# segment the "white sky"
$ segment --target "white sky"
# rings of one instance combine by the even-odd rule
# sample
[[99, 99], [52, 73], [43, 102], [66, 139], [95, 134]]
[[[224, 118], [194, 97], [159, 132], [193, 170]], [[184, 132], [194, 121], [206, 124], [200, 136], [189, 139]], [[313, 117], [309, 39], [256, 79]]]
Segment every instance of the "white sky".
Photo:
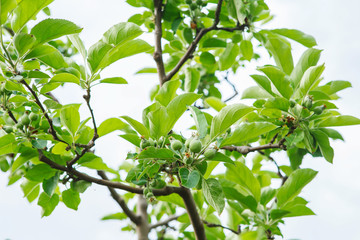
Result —
[[[316, 212], [317, 216], [288, 219], [282, 229], [286, 239], [340, 239], [355, 240], [360, 239], [360, 234], [356, 228], [359, 222], [358, 217], [360, 213], [360, 176], [358, 172], [360, 164], [356, 150], [360, 145], [358, 138], [360, 126], [340, 128], [347, 143], [333, 141], [332, 145], [335, 149], [335, 157], [333, 166], [319, 158], [313, 159], [309, 158], [304, 161], [304, 166], [314, 168], [320, 171], [314, 181], [307, 187], [302, 195], [310, 202], [309, 206]], [[266, 27], [278, 28], [282, 27], [299, 29], [314, 36], [317, 40], [320, 49], [324, 49], [321, 61], [326, 62], [325, 80], [348, 80], [352, 82], [353, 88], [345, 90], [339, 94], [344, 98], [337, 104], [343, 114], [349, 114], [360, 117], [360, 100], [359, 63], [360, 49], [358, 45], [360, 16], [358, 12], [360, 5], [359, 1], [351, 0], [341, 2], [333, 0], [303, 1], [273, 0], [268, 3], [276, 17], [272, 24]], [[120, 211], [104, 187], [92, 187], [82, 197], [82, 201], [77, 212], [67, 209], [61, 202], [51, 216], [41, 219], [40, 215], [41, 209], [34, 201], [31, 205], [22, 196], [22, 192], [18, 185], [6, 187], [7, 176], [0, 174], [0, 240], [7, 239], [15, 240], [80, 239], [96, 240], [135, 239], [132, 235], [120, 232], [120, 223], [115, 221], [99, 221], [103, 215]], [[149, 56], [141, 55], [115, 64], [105, 72], [103, 76], [121, 76], [128, 80], [129, 84], [125, 86], [97, 86], [93, 91], [93, 105], [98, 123], [109, 117], [127, 115], [141, 119], [141, 110], [149, 104], [148, 96], [149, 88], [156, 84], [156, 75], [132, 75], [139, 69], [145, 66], [155, 66]], [[81, 35], [88, 47], [99, 39], [104, 31], [116, 23], [127, 20], [134, 12], [124, 1], [114, 0], [58, 0], [50, 6], [54, 17], [70, 20], [85, 28]], [[97, 153], [113, 166], [117, 166], [131, 146], [112, 134], [97, 143]], [[67, 87], [56, 93], [63, 103], [83, 102], [79, 90]], [[246, 86], [253, 85], [248, 76], [253, 70], [242, 73], [234, 78], [240, 91]], [[304, 49], [295, 46], [296, 57]], [[152, 41], [151, 35], [146, 38]], [[253, 69], [255, 64], [248, 66]]]

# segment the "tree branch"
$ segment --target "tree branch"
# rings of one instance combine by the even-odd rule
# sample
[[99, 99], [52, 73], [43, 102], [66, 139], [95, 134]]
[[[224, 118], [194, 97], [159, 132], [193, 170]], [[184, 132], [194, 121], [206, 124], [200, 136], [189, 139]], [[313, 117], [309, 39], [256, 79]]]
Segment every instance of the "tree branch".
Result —
[[[39, 154], [39, 160], [47, 164], [51, 167], [68, 173], [70, 176], [74, 177], [74, 176], [79, 179], [105, 186], [123, 190], [129, 192], [137, 194], [143, 194], [143, 189], [130, 186], [119, 182], [115, 182], [107, 180], [96, 178], [84, 173], [80, 172], [73, 168], [69, 168], [52, 161], [43, 154], [41, 150], [38, 150]], [[182, 189], [178, 187], [171, 186], [167, 186], [161, 189], [154, 189], [152, 193], [156, 196], [166, 196], [171, 194], [174, 193], [180, 194], [182, 191]]]
[[166, 74], [162, 55], [162, 46], [161, 42], [162, 36], [162, 8], [163, 0], [154, 0], [154, 6], [155, 26], [155, 32], [154, 30], [155, 36], [155, 50], [153, 54], [153, 57], [157, 65], [157, 68], [160, 84], [161, 87], [165, 81]]
[[190, 190], [187, 188], [181, 187], [181, 191], [179, 194], [182, 198], [184, 202], [186, 209], [191, 221], [194, 231], [196, 239], [197, 240], [206, 240], [205, 229], [202, 221], [200, 217], [193, 197]]
[[220, 224], [216, 224], [208, 222], [205, 220], [203, 220], [203, 223], [208, 227], [220, 227], [224, 229], [228, 230], [238, 235], [241, 233], [241, 227], [242, 226], [238, 225], [238, 229], [237, 230], [233, 230], [233, 229], [227, 227]]
[[259, 151], [267, 149], [274, 149], [278, 148], [279, 149], [286, 150], [286, 145], [284, 145], [285, 141], [286, 141], [286, 137], [290, 135], [295, 131], [296, 127], [297, 126], [291, 126], [289, 130], [285, 137], [281, 139], [278, 143], [274, 144], [274, 137], [271, 141], [271, 143], [254, 147], [248, 146], [225, 146], [221, 148], [227, 150], [232, 151], [236, 151], [244, 155], [248, 154], [250, 152]]
[[[124, 199], [116, 192], [114, 188], [110, 187], [108, 187], [109, 190], [112, 197], [118, 204], [122, 209], [123, 211], [129, 218], [133, 223], [137, 225], [140, 224], [141, 221], [140, 216], [136, 215], [134, 212], [129, 209]], [[109, 181], [109, 180], [104, 171], [97, 171], [98, 175], [103, 179]]]
[[237, 25], [236, 27], [232, 28], [218, 27], [217, 25], [219, 24], [220, 20], [220, 16], [223, 0], [219, 0], [217, 6], [215, 13], [215, 16], [213, 25], [207, 28], [203, 28], [199, 30], [195, 38], [191, 44], [189, 46], [185, 54], [184, 55], [177, 64], [165, 77], [164, 82], [171, 80], [171, 79], [181, 68], [186, 62], [188, 59], [192, 58], [196, 48], [202, 37], [207, 33], [213, 30], [222, 30], [232, 32], [238, 30], [242, 31], [247, 27], [250, 25], [246, 22], [242, 25]]
[[163, 221], [161, 221], [157, 223], [150, 225], [150, 229], [152, 229], [162, 226], [166, 226], [172, 221], [177, 220], [178, 217], [179, 219], [179, 215], [174, 215]]
[[233, 93], [234, 91], [233, 95], [225, 100], [224, 101], [224, 102], [228, 102], [229, 101], [238, 95], [238, 92], [234, 84], [228, 79], [229, 71], [226, 72], [226, 77], [225, 75], [224, 79], [233, 89]]
[[35, 99], [35, 101], [40, 108], [48, 122], [50, 127], [50, 133], [56, 141], [62, 142], [68, 145], [66, 142], [58, 138], [58, 137], [54, 128], [52, 120], [47, 113], [41, 102], [38, 97], [34, 90], [29, 86], [27, 82], [24, 79], [20, 81], [31, 93], [32, 95]]

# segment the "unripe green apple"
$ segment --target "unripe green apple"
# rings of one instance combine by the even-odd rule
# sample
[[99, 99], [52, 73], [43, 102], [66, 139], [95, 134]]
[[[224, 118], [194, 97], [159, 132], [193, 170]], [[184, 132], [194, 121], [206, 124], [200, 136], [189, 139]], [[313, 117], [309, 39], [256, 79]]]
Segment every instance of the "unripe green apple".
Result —
[[150, 142], [148, 140], [144, 139], [142, 139], [140, 143], [140, 148], [143, 149], [149, 146], [150, 146]]
[[306, 96], [303, 101], [302, 105], [306, 108], [309, 109], [311, 108], [313, 103], [312, 104], [312, 100], [310, 96]]
[[20, 119], [20, 121], [23, 125], [28, 126], [30, 123], [30, 119], [28, 115], [26, 114], [24, 114]]
[[188, 148], [189, 148], [191, 141], [195, 138], [191, 137], [189, 138], [185, 141], [185, 147]]
[[205, 158], [207, 159], [211, 159], [215, 156], [216, 152], [216, 150], [214, 149], [207, 149], [204, 153]]
[[190, 151], [195, 153], [199, 153], [201, 151], [202, 147], [201, 141], [197, 139], [193, 139], [195, 140], [192, 140], [189, 146]]
[[292, 100], [290, 100], [290, 106], [291, 108], [295, 107], [296, 103], [296, 101]]
[[185, 0], [186, 4], [190, 5], [192, 2], [192, 0], [186, 0], [186, 2]]
[[7, 125], [3, 126], [2, 128], [6, 133], [10, 133], [13, 132], [13, 127], [11, 126], [5, 126]]
[[196, 10], [198, 6], [197, 5], [196, 3], [191, 3], [190, 6], [191, 11], [192, 10]]
[[174, 140], [173, 142], [172, 140], [171, 147], [172, 149], [176, 151], [181, 150], [181, 149], [183, 146], [182, 142], [178, 140]]
[[318, 115], [323, 114], [321, 113], [325, 110], [326, 106], [324, 105], [320, 106], [318, 106], [313, 109], [314, 113]]
[[30, 113], [29, 117], [31, 121], [36, 121], [39, 117], [39, 115], [35, 113], [31, 112], [33, 113]]

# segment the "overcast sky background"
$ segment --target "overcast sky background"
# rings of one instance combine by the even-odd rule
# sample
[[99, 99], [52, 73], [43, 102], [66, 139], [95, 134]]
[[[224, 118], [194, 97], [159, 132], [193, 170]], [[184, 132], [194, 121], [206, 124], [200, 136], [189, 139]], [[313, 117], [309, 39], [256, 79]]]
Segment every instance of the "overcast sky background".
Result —
[[[320, 171], [314, 181], [307, 187], [302, 195], [305, 199], [310, 200], [309, 207], [318, 214], [316, 216], [287, 219], [286, 225], [282, 227], [285, 239], [301, 239], [305, 240], [320, 239], [336, 239], [359, 240], [360, 236], [358, 229], [360, 209], [359, 199], [360, 195], [360, 163], [358, 154], [360, 126], [340, 128], [346, 142], [332, 142], [335, 151], [334, 164], [330, 165], [322, 158], [307, 158], [304, 162], [304, 167], [310, 167]], [[358, 26], [360, 19], [358, 12], [360, 2], [355, 0], [340, 1], [330, 0], [273, 0], [267, 1], [276, 19], [264, 28], [278, 28], [282, 27], [298, 29], [314, 36], [317, 40], [319, 49], [324, 49], [320, 62], [326, 62], [325, 80], [348, 80], [352, 82], [353, 88], [345, 90], [339, 94], [344, 98], [337, 104], [342, 114], [349, 114], [360, 117], [360, 106], [359, 58], [360, 54]], [[7, 187], [7, 175], [0, 173], [0, 240], [7, 239], [15, 240], [80, 239], [98, 240], [135, 239], [135, 236], [120, 232], [121, 223], [114, 221], [99, 221], [104, 214], [116, 213], [119, 209], [104, 187], [92, 187], [83, 194], [81, 203], [77, 212], [66, 208], [61, 202], [50, 217], [40, 219], [41, 208], [34, 201], [31, 205], [22, 196], [22, 192], [18, 185]], [[155, 75], [132, 75], [139, 69], [146, 66], [155, 66], [149, 56], [141, 55], [118, 62], [104, 72], [103, 76], [121, 76], [128, 80], [129, 84], [125, 86], [98, 86], [93, 89], [93, 105], [98, 123], [109, 117], [127, 115], [141, 120], [141, 110], [149, 104], [149, 90], [157, 81]], [[116, 23], [127, 20], [137, 10], [130, 7], [122, 0], [58, 0], [51, 4], [52, 17], [68, 19], [83, 27], [81, 37], [88, 47], [100, 39], [103, 32]], [[113, 134], [98, 141], [96, 150], [111, 166], [117, 166], [131, 146]], [[67, 87], [56, 92], [56, 96], [64, 103], [83, 102], [79, 89]], [[246, 86], [254, 85], [247, 76], [254, 72], [256, 65], [268, 63], [264, 62], [249, 64], [249, 70], [232, 77], [241, 92]], [[304, 48], [294, 44], [295, 62]], [[145, 36], [147, 40], [152, 41], [152, 36]], [[83, 110], [84, 114], [83, 120], [87, 113]], [[239, 96], [235, 101], [239, 101]]]

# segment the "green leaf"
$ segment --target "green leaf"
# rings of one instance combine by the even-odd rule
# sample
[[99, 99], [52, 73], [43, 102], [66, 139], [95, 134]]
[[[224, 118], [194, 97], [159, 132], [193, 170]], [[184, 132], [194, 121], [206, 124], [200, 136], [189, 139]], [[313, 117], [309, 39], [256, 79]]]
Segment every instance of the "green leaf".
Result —
[[315, 213], [309, 208], [302, 204], [298, 204], [288, 207], [282, 209], [284, 209], [290, 212], [283, 217], [295, 217], [302, 216], [315, 215]]
[[8, 14], [16, 7], [17, 3], [17, 1], [15, 0], [1, 0], [1, 4], [0, 9], [1, 13], [0, 18], [0, 25], [4, 25], [8, 18]]
[[156, 100], [164, 106], [167, 106], [171, 100], [175, 98], [176, 94], [176, 91], [179, 87], [181, 83], [179, 80], [170, 80], [172, 81], [168, 81], [163, 84], [155, 97]]
[[107, 215], [100, 219], [103, 220], [124, 220], [128, 218], [126, 214], [122, 212], [118, 213], [112, 214]]
[[131, 118], [132, 117], [125, 116], [121, 116], [121, 118], [122, 118], [130, 124], [139, 134], [143, 136], [147, 139], [149, 138], [150, 134], [148, 129], [141, 123], [136, 120]]
[[236, 19], [240, 24], [244, 24], [245, 23], [245, 19], [247, 16], [247, 11], [245, 3], [241, 1], [233, 0], [229, 0], [228, 2], [227, 0], [227, 5], [228, 11], [230, 15], [231, 16]]
[[237, 191], [235, 188], [227, 187], [223, 187], [223, 190], [227, 199], [231, 199], [236, 200], [240, 203], [243, 208], [247, 208], [254, 212], [257, 212], [257, 207], [258, 203], [257, 202], [253, 196], [249, 195], [246, 196]]
[[290, 213], [289, 211], [281, 209], [273, 209], [270, 211], [270, 215], [271, 219], [276, 220], [276, 219], [280, 219], [282, 218], [289, 213]]
[[87, 51], [82, 40], [80, 39], [79, 34], [71, 34], [73, 35], [69, 35], [68, 37], [71, 42], [74, 46], [80, 53], [85, 60], [87, 56]]
[[294, 67], [293, 64], [293, 60], [291, 52], [291, 48], [289, 44], [290, 43], [285, 42], [285, 40], [279, 38], [269, 37], [267, 42], [266, 42], [265, 46], [267, 49], [273, 56], [277, 66], [285, 73], [288, 75], [290, 75]]
[[80, 82], [80, 79], [74, 75], [69, 73], [60, 73], [51, 78], [50, 83], [65, 83], [65, 82], [78, 84], [79, 86]]
[[58, 204], [60, 199], [58, 194], [54, 194], [50, 197], [44, 192], [42, 193], [41, 193], [37, 204], [42, 207], [42, 217], [50, 215]]
[[305, 51], [300, 58], [292, 72], [290, 76], [291, 81], [294, 88], [295, 89], [297, 88], [305, 72], [309, 67], [316, 66], [320, 57], [322, 50], [311, 48]]
[[75, 136], [78, 129], [80, 125], [80, 115], [77, 107], [71, 106], [66, 106], [60, 110], [60, 118], [62, 125], [66, 127], [68, 131], [72, 134], [73, 138]]
[[241, 97], [243, 99], [264, 99], [271, 98], [272, 96], [262, 88], [258, 86], [253, 86], [244, 90]]
[[41, 182], [45, 179], [51, 178], [52, 177], [56, 174], [57, 170], [54, 169], [49, 166], [50, 165], [44, 164], [39, 164], [37, 165], [36, 165], [31, 168], [26, 172], [25, 177], [30, 180], [36, 182]]
[[240, 49], [243, 56], [246, 60], [250, 61], [252, 59], [253, 55], [253, 46], [251, 42], [252, 41], [246, 40], [242, 40], [240, 44]]
[[138, 147], [140, 147], [141, 138], [137, 135], [139, 134], [121, 134], [123, 135], [118, 135], [121, 137], [131, 143]]
[[182, 186], [189, 188], [193, 188], [197, 185], [200, 180], [201, 176], [199, 172], [196, 170], [191, 171], [191, 173], [188, 169], [184, 168], [181, 168], [179, 171], [180, 176], [181, 180]]
[[356, 125], [360, 124], [360, 119], [357, 118], [352, 116], [346, 115], [342, 115], [338, 116], [333, 116], [329, 117], [322, 121], [318, 124], [318, 127], [328, 127], [343, 126]]
[[319, 147], [322, 154], [327, 161], [331, 163], [333, 162], [334, 152], [333, 148], [330, 145], [329, 138], [326, 134], [319, 130], [312, 130], [311, 133], [314, 137]]
[[174, 157], [174, 152], [169, 149], [163, 148], [161, 149], [153, 147], [148, 147], [142, 151], [137, 157], [137, 159], [173, 159]]
[[230, 137], [226, 138], [222, 141], [221, 146], [232, 145], [240, 145], [263, 134], [264, 134], [277, 128], [278, 126], [268, 122], [245, 122], [240, 125], [240, 126], [236, 127], [236, 128]]
[[80, 194], [77, 192], [71, 189], [69, 189], [62, 192], [62, 200], [67, 207], [73, 209], [73, 210], [77, 210], [81, 200], [80, 198]]
[[35, 182], [24, 179], [20, 186], [24, 194], [24, 196], [22, 196], [27, 198], [29, 202], [31, 202], [39, 195], [40, 187], [39, 188], [40, 183], [39, 182]]
[[5, 83], [5, 88], [10, 91], [16, 91], [20, 92], [24, 94], [27, 94], [27, 92], [24, 87], [20, 83], [14, 82], [10, 80], [7, 80]]
[[63, 56], [59, 51], [59, 50], [52, 46], [45, 44], [41, 45], [39, 45], [36, 47], [29, 53], [25, 56], [24, 60], [35, 58], [39, 59], [41, 61], [45, 64], [53, 68], [57, 69], [64, 68], [68, 67], [68, 65], [65, 61]]
[[102, 122], [98, 128], [98, 135], [101, 137], [107, 134], [117, 130], [121, 130], [127, 127], [127, 124], [126, 124], [118, 118], [109, 118]]
[[238, 184], [244, 188], [258, 201], [260, 200], [261, 191], [260, 190], [260, 184], [251, 171], [246, 165], [240, 162], [235, 162], [235, 165], [226, 164], [227, 169], [226, 174], [227, 178], [232, 181]]
[[232, 43], [228, 43], [226, 48], [224, 52], [220, 55], [219, 62], [220, 69], [221, 71], [226, 70], [233, 66], [234, 62], [235, 62], [236, 58], [239, 54], [240, 49], [238, 45]]
[[211, 67], [212, 66], [215, 64], [216, 64], [216, 60], [214, 56], [214, 55], [209, 52], [202, 52], [200, 56], [200, 61], [203, 65]]
[[50, 198], [53, 194], [58, 184], [59, 178], [60, 173], [58, 173], [54, 176], [48, 179], [44, 179], [43, 183], [42, 184], [44, 192], [50, 196]]
[[311, 169], [303, 168], [305, 169], [299, 169], [292, 172], [286, 182], [279, 189], [276, 196], [278, 200], [278, 206], [282, 206], [296, 197], [307, 184], [317, 175], [317, 171], [315, 171]]
[[261, 189], [261, 194], [260, 203], [265, 206], [266, 206], [267, 202], [268, 203], [275, 197], [276, 193], [276, 189], [273, 189], [269, 187], [266, 187]]
[[127, 22], [122, 22], [113, 26], [103, 34], [103, 41], [109, 44], [118, 45], [122, 43], [133, 39], [137, 37], [143, 33], [141, 32], [143, 32], [139, 26], [133, 23]]
[[89, 169], [102, 170], [111, 171], [111, 169], [103, 162], [102, 158], [101, 158], [90, 152], [86, 153], [76, 162], [80, 165], [84, 167], [91, 168]]
[[33, 47], [36, 40], [34, 36], [33, 35], [21, 32], [16, 34], [13, 40], [14, 41], [14, 45], [19, 54], [19, 56], [22, 56]]
[[185, 71], [185, 91], [190, 92], [194, 92], [198, 87], [200, 80], [200, 73], [196, 68], [188, 67]]
[[217, 152], [214, 157], [210, 159], [205, 159], [208, 161], [216, 161], [223, 162], [227, 163], [234, 164], [233, 160], [229, 157], [219, 152]]
[[18, 3], [18, 4], [13, 13], [14, 15], [11, 21], [11, 24], [12, 28], [15, 32], [19, 32], [28, 21], [35, 18], [38, 13], [44, 8], [52, 2], [54, 1], [52, 0], [23, 0]]
[[219, 112], [220, 110], [226, 106], [226, 103], [225, 103], [220, 99], [216, 97], [211, 96], [211, 97], [206, 98], [204, 101], [205, 103], [214, 109]]
[[10, 134], [8, 134], [1, 137], [0, 138], [0, 155], [3, 155], [11, 153], [15, 153], [15, 151], [17, 143], [16, 143], [14, 135]]
[[255, 81], [259, 86], [260, 87], [268, 93], [273, 96], [276, 96], [273, 92], [271, 88], [271, 83], [269, 79], [265, 76], [261, 75], [250, 75]]
[[306, 70], [302, 78], [301, 79], [299, 86], [296, 93], [295, 92], [295, 97], [300, 98], [301, 98], [308, 94], [308, 93], [314, 85], [316, 85], [318, 79], [319, 79], [325, 68], [324, 64], [322, 65], [310, 67]]
[[217, 214], [221, 214], [225, 206], [225, 202], [224, 198], [225, 198], [222, 188], [220, 184], [217, 179], [212, 178], [208, 178], [210, 179], [202, 179], [202, 189], [204, 196], [206, 200], [209, 204], [211, 206], [219, 213]]
[[171, 129], [169, 121], [169, 117], [166, 110], [165, 106], [161, 106], [155, 110], [148, 113], [149, 124], [150, 132], [150, 136], [156, 139], [156, 140], [160, 138], [162, 136], [166, 136]]
[[287, 99], [291, 99], [290, 98], [293, 92], [293, 90], [290, 85], [290, 81], [286, 78], [285, 79], [285, 74], [279, 69], [273, 66], [262, 66], [264, 67], [259, 67], [258, 70], [262, 71], [270, 80], [281, 95]]
[[88, 182], [84, 180], [78, 180], [76, 181], [72, 181], [71, 184], [71, 188], [76, 191], [80, 193], [84, 193], [88, 187], [89, 187], [93, 184], [90, 182]]
[[233, 104], [223, 108], [217, 115], [213, 118], [211, 126], [210, 135], [211, 139], [213, 139], [223, 133], [232, 125], [242, 117], [253, 110], [254, 109], [243, 104]]
[[39, 44], [43, 43], [48, 42], [51, 40], [56, 39], [62, 36], [79, 33], [83, 30], [79, 27], [77, 25], [70, 21], [62, 19], [45, 19], [37, 24], [32, 28], [30, 33], [36, 37], [36, 43]]
[[322, 86], [317, 86], [319, 87], [314, 88], [314, 90], [323, 92], [328, 95], [332, 95], [342, 90], [347, 88], [352, 87], [351, 83], [347, 81], [339, 80], [335, 80], [337, 81], [331, 81], [326, 84]]
[[120, 77], [111, 77], [113, 78], [108, 78], [102, 79], [101, 78], [100, 83], [104, 83], [117, 84], [127, 84], [127, 82], [124, 78]]
[[206, 119], [205, 115], [197, 108], [193, 106], [189, 106], [190, 111], [193, 119], [194, 119], [197, 130], [199, 134], [199, 138], [201, 139], [205, 137], [207, 134], [208, 125]]
[[151, 47], [146, 41], [139, 39], [132, 40], [123, 42], [118, 45], [114, 46], [104, 42], [100, 41], [94, 45], [90, 47], [88, 57], [88, 61], [90, 65], [92, 72], [95, 73], [101, 70], [115, 62], [123, 58], [151, 50]]
[[166, 107], [166, 109], [168, 117], [168, 125], [167, 123], [168, 129], [166, 130], [170, 131], [173, 127], [177, 121], [183, 114], [191, 104], [193, 104], [196, 100], [200, 98], [201, 96], [200, 94], [190, 93], [185, 93], [175, 97]]
[[305, 46], [306, 47], [310, 48], [317, 45], [315, 38], [310, 35], [304, 33], [298, 30], [294, 29], [289, 29], [284, 28], [280, 29], [276, 29], [270, 30], [271, 32], [284, 36], [297, 42]]

